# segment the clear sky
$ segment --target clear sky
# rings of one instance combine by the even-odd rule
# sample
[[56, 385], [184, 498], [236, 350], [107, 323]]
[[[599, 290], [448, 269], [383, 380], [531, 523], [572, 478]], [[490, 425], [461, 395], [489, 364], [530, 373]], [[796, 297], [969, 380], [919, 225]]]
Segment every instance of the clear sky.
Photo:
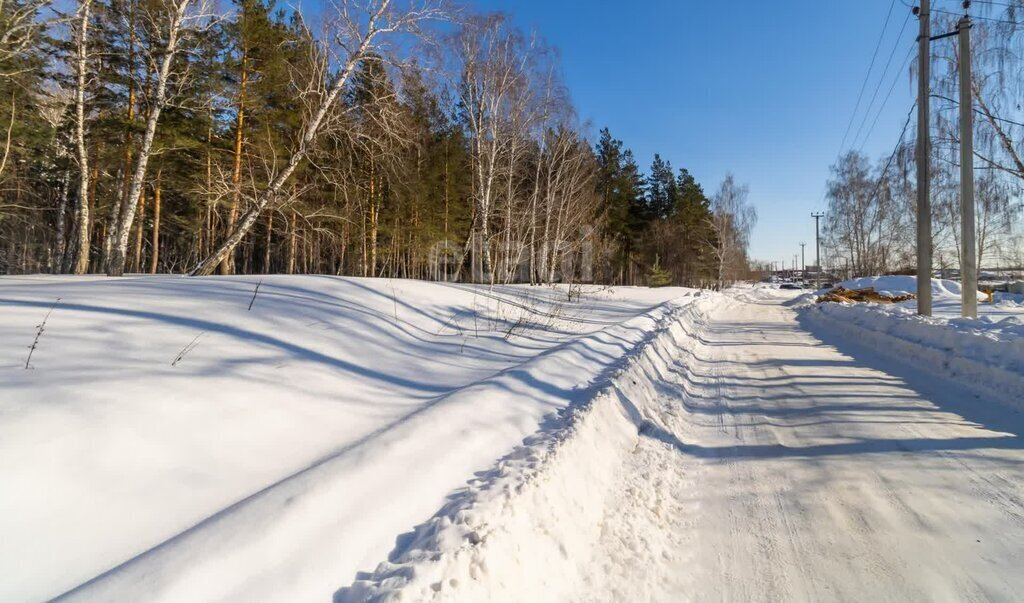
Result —
[[[863, 141], [893, 81], [896, 85], [863, 149], [873, 160], [891, 154], [913, 101], [913, 85], [905, 65], [917, 34], [917, 21], [902, 0], [632, 0], [468, 0], [479, 9], [509, 12], [524, 29], [534, 29], [560, 50], [564, 74], [581, 118], [593, 124], [593, 133], [605, 125], [633, 151], [645, 170], [656, 151], [677, 167], [687, 167], [711, 194], [728, 171], [750, 187], [751, 199], [758, 209], [759, 221], [752, 240], [752, 254], [755, 259], [791, 262], [802, 241], [807, 242], [807, 264], [814, 263], [814, 224], [810, 212], [824, 209], [822, 198], [828, 170], [837, 155], [891, 5], [891, 18], [845, 147], [850, 147], [891, 52], [896, 52], [860, 137]], [[936, 0], [937, 4], [953, 11], [959, 2]]]

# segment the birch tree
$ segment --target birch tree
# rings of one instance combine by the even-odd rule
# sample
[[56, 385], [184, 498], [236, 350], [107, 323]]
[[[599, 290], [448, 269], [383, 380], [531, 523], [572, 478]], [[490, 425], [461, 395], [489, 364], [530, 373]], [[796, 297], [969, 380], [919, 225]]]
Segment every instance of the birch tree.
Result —
[[74, 274], [83, 274], [88, 272], [90, 257], [90, 223], [89, 198], [90, 172], [89, 159], [86, 143], [86, 91], [89, 75], [89, 28], [91, 16], [92, 0], [79, 0], [79, 5], [75, 20], [75, 53], [74, 57], [75, 67], [75, 131], [74, 138], [79, 174], [77, 199], [78, 231], [74, 269]]
[[147, 171], [161, 114], [168, 102], [169, 89], [171, 85], [180, 83], [186, 79], [186, 74], [173, 71], [176, 59], [195, 31], [207, 25], [211, 17], [207, 5], [199, 0], [162, 0], [146, 12], [144, 19], [151, 31], [150, 35], [165, 42], [160, 49], [152, 53], [151, 59], [157, 68], [154, 74], [153, 96], [149, 101], [149, 109], [141, 142], [134, 166], [131, 182], [121, 203], [122, 210], [115, 228], [110, 231], [112, 252], [107, 269], [108, 276], [121, 276], [124, 272], [127, 256], [129, 240], [140, 197], [146, 182]]
[[[1024, 189], [1024, 118], [1019, 101], [1024, 88], [1024, 47], [1018, 22], [1023, 6], [1009, 3], [1002, 17], [993, 17], [994, 5], [984, 7], [990, 14], [972, 22], [972, 56], [974, 68], [970, 85], [974, 104], [974, 155], [976, 186], [976, 209], [979, 268], [986, 254], [990, 258], [1010, 240], [1014, 229], [1024, 226], [1020, 220], [1020, 203], [1007, 191]], [[960, 244], [959, 171], [960, 136], [958, 115], [959, 67], [962, 49], [957, 45], [942, 46], [945, 70], [937, 73], [935, 114], [939, 132], [934, 151], [936, 160], [941, 163], [937, 176], [948, 181], [951, 190], [944, 200], [941, 227], [954, 248], [950, 254], [958, 260], [961, 254]]]
[[516, 97], [523, 98], [523, 91], [527, 88], [526, 65], [529, 58], [523, 37], [510, 26], [502, 14], [470, 18], [457, 35], [456, 42], [461, 79], [457, 84], [463, 120], [469, 133], [474, 180], [474, 222], [471, 239], [483, 242], [483, 272], [494, 278], [495, 269], [491, 237], [491, 223], [504, 178], [513, 178], [508, 161], [514, 154], [517, 138], [523, 134], [513, 127], [516, 112], [523, 108], [521, 103], [514, 102]]
[[337, 125], [338, 121], [331, 116], [339, 111], [338, 101], [358, 66], [371, 54], [386, 54], [383, 44], [389, 36], [420, 34], [423, 22], [442, 18], [444, 13], [438, 4], [431, 2], [420, 2], [401, 6], [392, 0], [373, 0], [364, 6], [352, 0], [340, 0], [335, 6], [337, 12], [330, 24], [330, 44], [313, 44], [318, 51], [314, 61], [317, 68], [306, 81], [297, 86], [297, 92], [306, 101], [307, 111], [298, 141], [290, 151], [286, 165], [259, 193], [226, 238], [214, 251], [192, 268], [190, 275], [209, 275], [238, 245], [258, 220], [261, 213], [279, 197], [283, 188], [300, 164], [307, 158], [326, 126]]
[[718, 288], [720, 289], [728, 282], [734, 280], [746, 266], [746, 251], [749, 244], [749, 238], [757, 219], [756, 209], [746, 201], [750, 190], [745, 186], [737, 185], [732, 174], [727, 174], [718, 191], [712, 198], [712, 212], [711, 225], [714, 231], [715, 239], [713, 247], [718, 265]]
[[44, 30], [49, 20], [43, 17], [41, 13], [51, 0], [29, 0], [21, 3], [16, 0], [0, 0], [0, 77], [6, 78], [13, 77], [21, 68], [14, 64], [15, 60], [31, 49], [38, 41], [39, 33]]

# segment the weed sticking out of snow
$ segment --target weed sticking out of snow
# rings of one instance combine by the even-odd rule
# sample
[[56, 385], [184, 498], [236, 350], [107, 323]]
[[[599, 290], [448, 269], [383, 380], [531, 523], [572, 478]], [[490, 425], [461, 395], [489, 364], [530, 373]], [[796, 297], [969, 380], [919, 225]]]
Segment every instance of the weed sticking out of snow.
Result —
[[29, 347], [29, 351], [25, 363], [24, 367], [26, 370], [32, 368], [31, 362], [32, 356], [39, 344], [40, 339], [46, 327], [46, 324], [57, 305], [62, 299], [58, 297], [49, 309], [41, 322], [36, 326], [36, 333], [32, 343]]

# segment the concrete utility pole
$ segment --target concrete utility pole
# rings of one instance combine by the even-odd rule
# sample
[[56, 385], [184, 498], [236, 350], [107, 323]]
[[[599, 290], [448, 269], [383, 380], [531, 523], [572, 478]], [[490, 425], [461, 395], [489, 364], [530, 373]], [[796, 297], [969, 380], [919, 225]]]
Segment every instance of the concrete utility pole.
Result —
[[930, 52], [930, 0], [920, 0], [920, 7], [915, 10], [919, 19], [918, 96], [917, 102], [918, 114], [916, 154], [917, 176], [917, 314], [932, 315], [931, 271], [932, 267], [931, 248], [932, 236], [931, 229], [930, 180], [928, 171], [930, 160], [929, 110]]
[[821, 282], [821, 275], [822, 269], [820, 257], [820, 240], [819, 221], [825, 214], [821, 212], [811, 214], [815, 221], [816, 261], [817, 268], [816, 269], [816, 284], [817, 288], [820, 288]]
[[962, 235], [961, 270], [962, 316], [977, 318], [977, 299], [978, 277], [975, 213], [973, 156], [973, 112], [970, 33], [971, 21], [966, 14], [958, 23], [960, 47], [960, 153], [961, 175], [961, 225]]
[[801, 249], [801, 270], [806, 276], [805, 248], [806, 243], [801, 241], [800, 245]]

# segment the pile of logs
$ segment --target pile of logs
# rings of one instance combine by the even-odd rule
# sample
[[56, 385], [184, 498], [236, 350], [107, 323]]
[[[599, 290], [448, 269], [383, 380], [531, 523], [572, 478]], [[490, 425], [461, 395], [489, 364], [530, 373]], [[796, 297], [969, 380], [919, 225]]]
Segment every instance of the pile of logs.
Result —
[[897, 303], [909, 300], [916, 299], [916, 294], [910, 294], [894, 296], [884, 295], [879, 293], [872, 287], [852, 290], [841, 287], [837, 287], [816, 298], [818, 303], [824, 303], [828, 302], [839, 303], [869, 302], [878, 303]]

